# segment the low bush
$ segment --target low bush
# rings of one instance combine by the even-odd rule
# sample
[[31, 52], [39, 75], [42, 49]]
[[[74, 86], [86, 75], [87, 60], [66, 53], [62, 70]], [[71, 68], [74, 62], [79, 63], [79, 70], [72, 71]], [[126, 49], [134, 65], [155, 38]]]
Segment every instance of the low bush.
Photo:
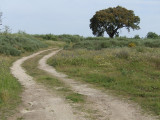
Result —
[[122, 50], [120, 51], [117, 53], [116, 52], [116, 57], [120, 58], [127, 59], [129, 58], [129, 54], [128, 51]]
[[143, 41], [145, 42], [143, 43], [145, 47], [158, 48], [160, 47], [160, 40], [158, 39], [148, 39]]
[[82, 48], [94, 50], [100, 50], [104, 48], [116, 48], [120, 47], [118, 48], [125, 47], [144, 47], [159, 48], [160, 46], [160, 40], [158, 39], [140, 39], [138, 40], [133, 38], [129, 38], [119, 37], [120, 38], [110, 39], [98, 40], [94, 40], [93, 38], [90, 40], [86, 40], [88, 39], [81, 41], [77, 42], [72, 45], [72, 49], [77, 49]]
[[134, 43], [129, 43], [129, 45], [127, 46], [132, 47], [136, 47], [136, 44]]
[[81, 36], [77, 35], [72, 35], [64, 34], [62, 35], [58, 35], [58, 38], [62, 41], [64, 41], [68, 43], [73, 42], [73, 43], [82, 41], [83, 40], [85, 39]]
[[46, 45], [39, 40], [32, 36], [24, 33], [11, 34], [9, 33], [5, 34], [7, 33], [1, 33], [0, 36], [0, 53], [3, 54], [15, 56], [19, 56], [20, 54], [26, 52], [24, 51], [29, 51], [29, 52], [37, 50], [40, 48], [47, 47], [47, 45]]
[[158, 34], [157, 34], [153, 32], [148, 32], [147, 34], [147, 38], [152, 39], [154, 39], [159, 38]]
[[135, 39], [140, 39], [140, 36], [139, 35], [135, 35], [134, 38]]

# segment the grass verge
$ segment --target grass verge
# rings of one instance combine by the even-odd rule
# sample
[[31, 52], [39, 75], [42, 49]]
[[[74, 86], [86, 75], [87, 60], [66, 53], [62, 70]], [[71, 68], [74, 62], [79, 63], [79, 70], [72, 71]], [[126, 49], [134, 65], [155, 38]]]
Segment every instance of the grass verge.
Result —
[[20, 94], [22, 92], [22, 88], [19, 82], [11, 75], [9, 67], [10, 67], [12, 63], [16, 58], [14, 57], [8, 57], [0, 55], [0, 120], [6, 120], [8, 116], [15, 112], [16, 111], [13, 111], [21, 101]]
[[157, 48], [135, 47], [133, 48], [110, 48], [97, 51], [93, 50], [88, 50], [80, 49], [72, 51], [73, 50], [66, 50], [62, 51], [58, 54], [49, 60], [48, 63], [56, 68], [57, 70], [65, 73], [71, 77], [77, 80], [81, 80], [93, 84], [98, 87], [103, 88], [107, 90], [112, 90], [112, 92], [126, 97], [129, 99], [134, 101], [139, 104], [142, 108], [155, 114], [160, 116], [160, 56], [159, 58], [160, 50]]
[[[45, 55], [51, 51], [46, 51], [48, 52], [45, 52], [37, 56], [26, 61], [23, 65], [23, 66], [26, 70], [28, 74], [32, 76], [37, 82], [41, 83], [49, 88], [53, 89], [53, 90], [58, 92], [59, 95], [59, 93], [64, 96], [65, 96], [66, 99], [72, 101], [70, 102], [79, 103], [84, 103], [85, 99], [84, 101], [85, 97], [83, 95], [76, 93], [75, 93], [67, 86], [59, 80], [56, 78], [55, 78], [51, 75], [37, 68], [38, 66], [38, 62], [36, 61], [38, 61]], [[32, 62], [32, 63], [30, 62], [31, 60]]]
[[[86, 102], [86, 97], [83, 95], [77, 93], [71, 90], [71, 88], [56, 78], [49, 74], [45, 72], [44, 71], [37, 68], [38, 64], [37, 60], [38, 61], [45, 55], [49, 53], [50, 52], [46, 52], [26, 61], [23, 65], [23, 66], [26, 70], [28, 74], [32, 76], [37, 82], [42, 84], [48, 88], [50, 90], [54, 90], [52, 91], [58, 95], [56, 96], [60, 96], [68, 101], [74, 109], [74, 113], [77, 114], [81, 115], [85, 117], [89, 120], [96, 120], [98, 115], [97, 112], [97, 111], [91, 109], [91, 108], [85, 106], [89, 103]], [[33, 62], [30, 62], [31, 61]]]

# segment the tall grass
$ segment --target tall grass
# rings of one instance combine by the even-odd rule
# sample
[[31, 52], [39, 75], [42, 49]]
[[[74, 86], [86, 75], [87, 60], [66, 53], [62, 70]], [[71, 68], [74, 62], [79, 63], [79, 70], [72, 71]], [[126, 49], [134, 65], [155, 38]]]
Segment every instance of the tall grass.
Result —
[[3, 54], [7, 55], [18, 56], [22, 53], [26, 52], [27, 51], [31, 52], [39, 49], [40, 48], [46, 47], [46, 45], [39, 40], [32, 36], [24, 33], [11, 34], [9, 33], [0, 33], [0, 53]]
[[10, 57], [10, 58], [3, 56], [3, 59], [2, 56], [0, 56], [0, 118], [1, 120], [6, 119], [8, 115], [10, 115], [11, 112], [10, 111], [14, 109], [15, 109], [15, 108], [18, 104], [20, 101], [20, 96], [19, 96], [21, 92], [21, 86], [17, 80], [12, 76], [10, 72], [9, 67], [11, 64], [13, 58]]
[[58, 70], [67, 74], [77, 80], [81, 80], [95, 85], [103, 88], [107, 90], [111, 90], [115, 93], [123, 95], [128, 98], [135, 101], [145, 109], [151, 111], [156, 114], [160, 116], [160, 94], [159, 96], [160, 90], [160, 61], [159, 63], [160, 58], [159, 53], [160, 55], [160, 48], [153, 48], [137, 47], [131, 48], [125, 47], [127, 48], [111, 48], [100, 50], [88, 50], [84, 49], [70, 50], [66, 50], [61, 52], [57, 55], [49, 60], [49, 64], [53, 66]]

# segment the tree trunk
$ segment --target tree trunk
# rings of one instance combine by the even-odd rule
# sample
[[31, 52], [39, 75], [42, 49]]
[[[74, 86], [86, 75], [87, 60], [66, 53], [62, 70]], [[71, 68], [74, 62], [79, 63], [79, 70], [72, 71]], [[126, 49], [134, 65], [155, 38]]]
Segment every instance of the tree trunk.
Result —
[[112, 33], [108, 35], [110, 36], [108, 37], [113, 38], [115, 33]]

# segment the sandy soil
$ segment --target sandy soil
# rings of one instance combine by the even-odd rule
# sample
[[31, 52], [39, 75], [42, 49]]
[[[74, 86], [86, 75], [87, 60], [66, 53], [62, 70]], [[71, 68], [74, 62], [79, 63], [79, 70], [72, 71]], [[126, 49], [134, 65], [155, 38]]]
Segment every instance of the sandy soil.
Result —
[[[80, 94], [87, 96], [88, 103], [92, 103], [89, 106], [98, 111], [100, 117], [96, 120], [156, 120], [156, 118], [150, 115], [144, 114], [142, 113], [140, 109], [136, 104], [132, 104], [128, 102], [125, 101], [127, 100], [120, 100], [120, 99], [107, 94], [100, 90], [98, 90], [92, 87], [90, 87], [90, 85], [79, 82], [72, 79], [69, 79], [65, 74], [57, 72], [55, 69], [47, 64], [46, 63], [47, 59], [48, 59], [60, 51], [61, 50], [56, 50], [58, 51], [53, 51], [53, 52], [43, 57], [39, 62], [39, 68], [49, 73], [58, 78], [71, 87], [73, 91], [74, 91]], [[66, 120], [68, 119], [63, 119]]]
[[27, 57], [24, 57], [20, 59], [13, 63], [13, 67], [12, 65], [11, 70], [12, 73], [19, 81], [24, 87], [24, 91], [22, 95], [23, 106], [20, 109], [20, 111], [18, 115], [14, 116], [11, 117], [10, 120], [17, 120], [18, 117], [18, 119], [29, 120], [83, 120], [77, 116], [73, 114], [73, 111], [70, 105], [71, 104], [66, 103], [65, 100], [60, 97], [58, 97], [52, 93], [48, 91], [45, 87], [41, 85], [36, 83], [31, 76], [27, 75], [25, 71], [21, 66], [23, 63], [25, 61], [29, 59], [34, 57], [39, 54], [46, 51], [46, 50], [34, 54]]

